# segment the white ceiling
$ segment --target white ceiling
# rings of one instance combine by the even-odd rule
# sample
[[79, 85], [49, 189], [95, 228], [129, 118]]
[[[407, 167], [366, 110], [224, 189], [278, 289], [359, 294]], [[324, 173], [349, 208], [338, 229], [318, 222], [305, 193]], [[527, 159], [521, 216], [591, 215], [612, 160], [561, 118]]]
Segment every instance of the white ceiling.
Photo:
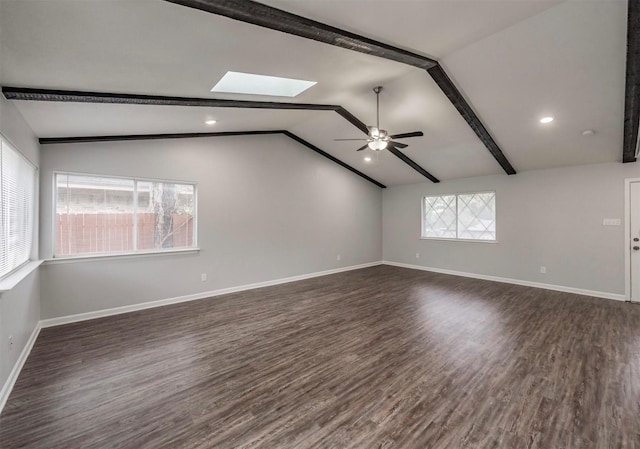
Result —
[[263, 0], [262, 3], [390, 44], [415, 51], [426, 56], [439, 59], [483, 38], [498, 32], [561, 2], [560, 0], [382, 0]]
[[[56, 137], [143, 134], [186, 133], [241, 131], [268, 130], [290, 130], [305, 121], [310, 121], [319, 115], [336, 114], [331, 111], [283, 110], [276, 113], [272, 110], [263, 109], [213, 108], [112, 104], [67, 103], [53, 102], [26, 101], [19, 103], [19, 109], [38, 137]], [[206, 125], [204, 121], [212, 119], [218, 122], [212, 126]]]
[[[411, 146], [402, 151], [441, 180], [504, 172], [428, 75], [420, 69], [216, 16], [159, 0], [29, 0], [0, 0], [0, 84], [17, 86], [111, 92], [274, 101], [271, 97], [210, 93], [212, 87], [227, 70], [312, 80], [319, 83], [295, 99], [275, 99], [279, 101], [340, 104], [369, 125], [375, 121], [375, 97], [371, 87], [381, 84], [381, 125], [393, 134], [421, 130], [426, 136], [403, 141]], [[626, 0], [545, 1], [529, 0], [410, 1], [406, 0], [270, 0], [265, 3], [429, 56], [437, 57], [518, 171], [550, 167], [621, 160], [625, 61]], [[28, 102], [15, 103], [39, 137], [288, 129], [388, 186], [422, 181], [426, 179], [386, 151], [373, 163], [364, 163], [360, 142], [334, 142], [334, 138], [360, 138], [362, 133], [333, 112]], [[537, 120], [546, 114], [557, 117], [551, 125], [541, 126]], [[206, 117], [219, 120], [212, 128], [203, 124]], [[583, 129], [595, 129], [592, 138], [580, 135]]]

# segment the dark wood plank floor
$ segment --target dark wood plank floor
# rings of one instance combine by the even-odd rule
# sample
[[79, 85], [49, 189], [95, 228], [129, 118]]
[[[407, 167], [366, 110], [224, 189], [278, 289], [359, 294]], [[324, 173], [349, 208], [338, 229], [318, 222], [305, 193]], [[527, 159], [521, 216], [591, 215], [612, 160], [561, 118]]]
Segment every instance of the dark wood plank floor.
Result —
[[521, 449], [589, 449], [640, 448], [640, 305], [385, 266], [377, 267], [43, 330], [0, 418], [0, 448], [292, 448]]

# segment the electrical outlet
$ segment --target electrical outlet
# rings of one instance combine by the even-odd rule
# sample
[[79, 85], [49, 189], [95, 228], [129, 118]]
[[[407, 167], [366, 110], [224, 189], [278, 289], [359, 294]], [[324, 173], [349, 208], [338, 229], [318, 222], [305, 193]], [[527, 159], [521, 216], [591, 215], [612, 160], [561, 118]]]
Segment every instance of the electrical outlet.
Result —
[[546, 274], [546, 266], [540, 266], [540, 273], [545, 274]]
[[339, 253], [337, 256], [337, 261], [340, 261], [341, 260], [341, 256]]
[[415, 254], [416, 259], [420, 258], [420, 254], [418, 253]]
[[207, 280], [207, 275], [206, 273], [202, 273], [201, 276], [201, 280], [202, 282], [206, 282]]

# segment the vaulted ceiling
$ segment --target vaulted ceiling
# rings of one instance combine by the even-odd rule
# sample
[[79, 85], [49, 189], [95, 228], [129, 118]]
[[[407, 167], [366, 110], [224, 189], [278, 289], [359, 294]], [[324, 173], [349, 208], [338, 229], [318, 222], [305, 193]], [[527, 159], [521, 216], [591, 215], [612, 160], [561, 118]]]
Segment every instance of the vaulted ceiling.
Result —
[[[0, 83], [4, 86], [162, 96], [341, 105], [366, 125], [375, 123], [375, 97], [371, 88], [382, 84], [380, 125], [394, 134], [422, 130], [425, 136], [402, 141], [410, 145], [401, 152], [441, 180], [506, 172], [431, 77], [423, 69], [242, 22], [162, 0], [29, 0], [0, 0]], [[525, 0], [406, 1], [402, 0], [263, 0], [265, 4], [437, 60], [517, 171], [621, 160], [625, 90], [627, 2], [622, 0], [547, 1]], [[335, 142], [336, 138], [363, 138], [361, 130], [332, 110], [275, 110], [216, 107], [26, 101], [14, 102], [39, 137], [50, 137], [271, 130], [287, 130], [387, 186], [425, 181], [424, 176], [388, 152], [355, 151], [361, 142]], [[228, 70], [318, 81], [317, 85], [293, 99], [212, 93], [211, 88]], [[539, 118], [550, 115], [556, 118], [550, 125], [540, 125]], [[214, 127], [203, 124], [208, 117], [218, 120]], [[581, 135], [587, 128], [596, 132], [590, 136]], [[365, 163], [363, 152], [374, 158]]]

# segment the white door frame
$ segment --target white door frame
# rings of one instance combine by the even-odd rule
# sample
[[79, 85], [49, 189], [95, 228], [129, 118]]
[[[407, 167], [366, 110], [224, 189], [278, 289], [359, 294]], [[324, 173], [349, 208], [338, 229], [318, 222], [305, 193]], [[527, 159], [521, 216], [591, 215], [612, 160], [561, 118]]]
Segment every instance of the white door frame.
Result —
[[630, 231], [631, 233], [630, 224], [631, 219], [630, 190], [630, 184], [634, 182], [640, 182], [640, 178], [630, 178], [625, 180], [625, 190], [624, 194], [625, 212], [624, 245], [625, 243], [625, 295], [626, 301], [631, 301], [631, 244]]

